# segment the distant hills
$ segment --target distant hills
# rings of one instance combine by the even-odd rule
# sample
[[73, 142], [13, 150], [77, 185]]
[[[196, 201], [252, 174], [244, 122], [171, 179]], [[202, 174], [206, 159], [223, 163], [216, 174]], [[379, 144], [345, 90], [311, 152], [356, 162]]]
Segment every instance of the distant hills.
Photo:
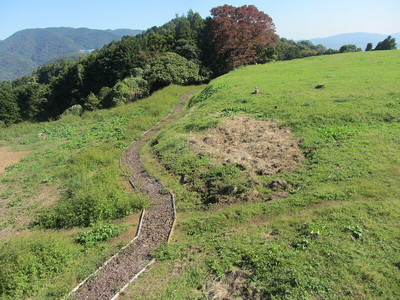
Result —
[[98, 49], [114, 40], [119, 40], [122, 36], [140, 34], [142, 30], [121, 29], [113, 30], [99, 30], [84, 28], [77, 28], [61, 27], [59, 28], [28, 29], [17, 32], [3, 41], [0, 41], [0, 81], [5, 80], [11, 80], [20, 76], [28, 74], [40, 65], [50, 61], [55, 58], [63, 55], [67, 55], [84, 50]]
[[[364, 51], [368, 43], [373, 43], [374, 49], [378, 42], [383, 41], [389, 35], [372, 33], [367, 33], [359, 32], [357, 33], [346, 33], [328, 37], [322, 38], [316, 38], [309, 40], [314, 44], [321, 44], [328, 48], [339, 50], [341, 46], [348, 44], [354, 44]], [[399, 47], [400, 45], [400, 33], [395, 33], [390, 35], [395, 38]]]

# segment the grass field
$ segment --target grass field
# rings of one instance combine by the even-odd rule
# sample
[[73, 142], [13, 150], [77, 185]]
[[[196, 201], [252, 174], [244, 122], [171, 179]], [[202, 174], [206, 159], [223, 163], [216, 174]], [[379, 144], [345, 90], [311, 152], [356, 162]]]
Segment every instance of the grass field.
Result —
[[[382, 51], [377, 52], [340, 54], [241, 68], [213, 81], [190, 102], [182, 118], [162, 131], [143, 151], [149, 169], [160, 177], [165, 184], [177, 194], [178, 224], [171, 244], [161, 247], [157, 253], [158, 261], [151, 270], [132, 284], [124, 299], [194, 299], [231, 297], [261, 299], [398, 299], [400, 295], [400, 201], [400, 86], [400, 51]], [[253, 175], [251, 184], [244, 184], [249, 177], [243, 167], [227, 162], [217, 162], [211, 153], [199, 153], [194, 151], [191, 140], [221, 125], [224, 119], [236, 115], [246, 116], [260, 120], [274, 120], [297, 137], [304, 155], [301, 166], [295, 170], [269, 175]], [[220, 203], [221, 196], [210, 183], [210, 178], [221, 186], [244, 186], [241, 194], [235, 196], [235, 204]], [[240, 201], [240, 197], [253, 189], [259, 194], [259, 201]], [[273, 189], [270, 184], [277, 178], [288, 183], [283, 188]], [[275, 201], [268, 201], [274, 194], [284, 190], [286, 196]], [[325, 89], [313, 89], [318, 84], [325, 84]], [[168, 172], [158, 163], [158, 159], [167, 167]], [[252, 94], [256, 86], [259, 90], [259, 94]]]

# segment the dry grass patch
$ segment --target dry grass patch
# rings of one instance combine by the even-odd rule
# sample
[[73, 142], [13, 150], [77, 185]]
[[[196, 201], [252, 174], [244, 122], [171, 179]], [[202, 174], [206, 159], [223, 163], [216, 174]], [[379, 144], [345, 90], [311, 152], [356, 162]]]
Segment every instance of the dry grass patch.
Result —
[[28, 232], [27, 229], [34, 220], [34, 216], [35, 212], [45, 206], [49, 206], [54, 203], [60, 198], [62, 190], [59, 187], [59, 185], [51, 185], [42, 187], [36, 196], [17, 198], [18, 192], [9, 199], [4, 199], [0, 206], [0, 220], [2, 221], [0, 224], [0, 239], [8, 238], [21, 233]]
[[225, 118], [221, 126], [210, 129], [201, 135], [191, 137], [189, 141], [191, 145], [195, 148], [197, 152], [206, 152], [211, 154], [215, 160], [244, 166], [250, 173], [254, 173], [260, 175], [272, 175], [277, 173], [290, 171], [298, 167], [303, 157], [303, 155], [298, 145], [299, 140], [294, 137], [289, 129], [282, 128], [279, 124], [271, 120], [264, 121], [258, 120], [245, 116], [235, 116]]
[[0, 147], [0, 173], [4, 172], [6, 167], [10, 166], [15, 164], [30, 153], [30, 151], [11, 151], [11, 148], [7, 146], [3, 146], [5, 147]]

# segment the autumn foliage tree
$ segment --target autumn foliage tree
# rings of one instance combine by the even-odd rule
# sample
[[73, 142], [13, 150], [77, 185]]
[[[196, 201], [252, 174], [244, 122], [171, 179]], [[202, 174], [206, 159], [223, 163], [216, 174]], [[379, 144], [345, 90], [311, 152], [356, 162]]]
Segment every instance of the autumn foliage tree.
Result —
[[259, 10], [254, 5], [245, 5], [240, 7], [236, 7], [228, 5], [224, 5], [211, 9], [212, 21], [212, 40], [217, 53], [222, 56], [225, 61], [227, 68], [231, 70], [240, 66], [252, 64], [256, 62], [257, 58], [257, 50], [272, 47], [279, 38], [275, 33], [275, 26], [270, 16]]

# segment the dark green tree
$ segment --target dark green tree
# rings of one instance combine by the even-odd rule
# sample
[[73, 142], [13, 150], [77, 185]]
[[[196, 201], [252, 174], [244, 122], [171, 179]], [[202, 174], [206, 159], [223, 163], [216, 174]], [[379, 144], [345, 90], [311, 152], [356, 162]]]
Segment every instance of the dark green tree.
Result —
[[368, 43], [366, 47], [365, 51], [371, 51], [373, 48], [373, 44], [372, 43]]
[[15, 88], [16, 98], [21, 114], [22, 120], [41, 121], [46, 120], [48, 116], [46, 108], [48, 100], [49, 89], [48, 85], [45, 85], [34, 82], [31, 82], [25, 85]]
[[66, 73], [66, 72], [70, 66], [71, 67], [76, 64], [76, 61], [64, 59], [61, 59], [61, 60], [41, 66], [34, 72], [34, 74], [37, 78], [37, 82], [43, 84], [49, 84], [56, 78], [61, 76]]
[[198, 61], [200, 56], [200, 49], [194, 44], [189, 41], [184, 39], [179, 39], [181, 40], [176, 41], [176, 46], [174, 52], [184, 57], [189, 60], [193, 60], [200, 62]]
[[389, 35], [386, 39], [378, 43], [374, 50], [392, 50], [397, 49], [397, 46], [395, 38]]
[[353, 44], [346, 44], [348, 45], [344, 45], [340, 48], [339, 52], [341, 53], [352, 52], [357, 52], [361, 51], [361, 48], [357, 48], [357, 46]]
[[178, 21], [176, 27], [176, 38], [174, 39], [178, 40], [182, 39], [190, 41], [192, 43], [194, 43], [194, 33], [191, 28], [191, 25], [189, 21], [186, 17], [182, 17], [177, 19]]
[[199, 41], [200, 36], [204, 29], [205, 25], [205, 20], [198, 14], [200, 13], [196, 13], [191, 10], [190, 9], [187, 15], [187, 18], [189, 21], [191, 29], [193, 33], [193, 37], [195, 40], [197, 44]]
[[16, 123], [22, 120], [20, 115], [20, 111], [16, 101], [16, 96], [14, 95], [11, 83], [7, 82], [8, 81], [0, 82], [0, 128], [4, 126], [8, 126], [14, 123]]
[[146, 49], [150, 51], [166, 51], [167, 47], [167, 40], [165, 36], [161, 34], [153, 32], [150, 32], [148, 36], [146, 36]]

